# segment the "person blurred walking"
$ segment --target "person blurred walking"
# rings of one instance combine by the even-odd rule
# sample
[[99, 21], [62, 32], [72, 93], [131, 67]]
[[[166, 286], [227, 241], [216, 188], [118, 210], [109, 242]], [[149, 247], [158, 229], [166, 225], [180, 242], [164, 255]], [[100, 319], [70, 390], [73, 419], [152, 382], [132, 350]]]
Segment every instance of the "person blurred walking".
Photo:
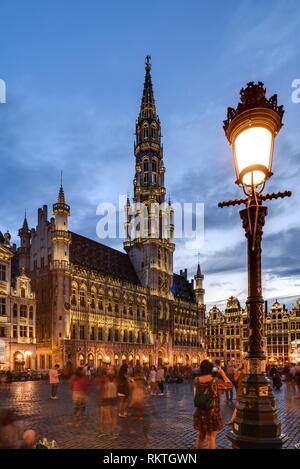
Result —
[[[100, 398], [99, 421], [99, 432], [98, 437], [109, 435], [115, 437], [119, 436], [116, 432], [116, 416], [117, 394], [117, 383], [114, 369], [112, 367], [102, 370], [102, 375], [100, 381]], [[105, 432], [105, 425], [108, 421], [109, 433]]]
[[81, 367], [78, 367], [71, 379], [70, 384], [74, 406], [74, 415], [76, 420], [84, 415], [85, 413], [87, 399], [88, 385], [88, 380]]
[[118, 376], [117, 393], [117, 394], [119, 398], [119, 417], [125, 417], [127, 416], [126, 409], [126, 402], [128, 398], [129, 394], [128, 378], [127, 376], [128, 366], [125, 362], [120, 368]]
[[241, 395], [242, 394], [243, 384], [243, 380], [245, 376], [245, 362], [243, 362], [235, 373], [233, 378], [235, 383], [236, 389], [236, 399], [234, 411], [231, 418], [227, 423], [226, 421], [226, 425], [232, 425], [236, 417], [238, 404], [239, 404]]

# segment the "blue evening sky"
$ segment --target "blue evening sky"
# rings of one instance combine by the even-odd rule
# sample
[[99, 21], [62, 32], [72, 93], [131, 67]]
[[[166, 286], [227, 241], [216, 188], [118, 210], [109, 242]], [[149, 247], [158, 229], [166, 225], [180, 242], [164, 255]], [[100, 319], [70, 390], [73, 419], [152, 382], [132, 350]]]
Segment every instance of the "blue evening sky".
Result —
[[[175, 271], [187, 267], [190, 277], [195, 273], [198, 249], [205, 279], [206, 297], [209, 304], [223, 300], [232, 294], [244, 301], [247, 293], [246, 246], [237, 208], [219, 209], [217, 204], [219, 200], [240, 196], [240, 190], [235, 186], [231, 152], [222, 129], [227, 107], [237, 105], [240, 87], [252, 80], [264, 81], [269, 96], [277, 92], [279, 103], [285, 106], [284, 126], [277, 138], [273, 169], [274, 175], [268, 186], [270, 190], [292, 189], [294, 197], [271, 203], [264, 233], [263, 259], [264, 271], [264, 295], [271, 300], [277, 297], [291, 306], [296, 295], [300, 295], [300, 224], [299, 209], [300, 105], [292, 102], [292, 81], [300, 78], [300, 2], [296, 0], [216, 0], [212, 2], [196, 0], [111, 1], [93, 0], [0, 0], [0, 79], [5, 80], [7, 88], [6, 104], [0, 104], [0, 182], [1, 186], [0, 231], [10, 229], [15, 243], [26, 207], [30, 226], [36, 226], [38, 206], [55, 203], [62, 169], [66, 197], [72, 211], [69, 228], [96, 240], [97, 206], [100, 202], [117, 202], [120, 194], [132, 193], [134, 172], [133, 144], [136, 118], [138, 114], [144, 78], [144, 58], [149, 52], [152, 56], [152, 75], [158, 112], [161, 119], [166, 169], [166, 187], [174, 202], [203, 202], [205, 207], [205, 235], [202, 247], [188, 240], [178, 240], [175, 253]], [[122, 250], [122, 239], [102, 241]]]

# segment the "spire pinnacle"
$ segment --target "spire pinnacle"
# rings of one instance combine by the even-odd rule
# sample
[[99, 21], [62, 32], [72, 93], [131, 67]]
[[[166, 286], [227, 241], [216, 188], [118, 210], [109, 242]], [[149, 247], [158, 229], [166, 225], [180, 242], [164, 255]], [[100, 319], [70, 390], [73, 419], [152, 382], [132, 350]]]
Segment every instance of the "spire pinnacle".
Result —
[[59, 191], [58, 198], [58, 203], [61, 204], [65, 204], [65, 199], [63, 187], [61, 184]]
[[152, 84], [151, 73], [151, 56], [147, 55], [145, 59], [145, 67], [146, 73], [145, 77], [143, 94], [141, 103], [140, 114], [140, 118], [157, 118], [155, 102]]
[[23, 223], [23, 227], [21, 227], [25, 230], [28, 230], [29, 229], [28, 226], [27, 217], [26, 208], [25, 211], [24, 219]]
[[201, 276], [203, 274], [201, 274], [200, 259], [200, 254], [198, 251], [198, 259], [197, 272], [197, 276]]

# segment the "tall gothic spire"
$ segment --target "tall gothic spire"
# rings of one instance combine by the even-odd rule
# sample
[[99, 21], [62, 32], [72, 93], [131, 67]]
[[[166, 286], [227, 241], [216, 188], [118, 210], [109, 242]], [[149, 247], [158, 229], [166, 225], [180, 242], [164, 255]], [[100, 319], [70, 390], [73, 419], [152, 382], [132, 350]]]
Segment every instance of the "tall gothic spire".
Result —
[[145, 68], [146, 72], [145, 77], [143, 94], [141, 102], [140, 112], [139, 119], [148, 118], [157, 118], [155, 102], [153, 91], [151, 75], [151, 56], [147, 54], [145, 61]]
[[58, 203], [63, 204], [65, 204], [65, 199], [63, 187], [61, 184], [59, 191], [58, 198]]
[[134, 149], [136, 160], [136, 172], [134, 180], [134, 202], [145, 202], [151, 200], [160, 203], [164, 202], [165, 191], [164, 184], [164, 175], [165, 169], [163, 161], [163, 149], [161, 143], [161, 130], [160, 121], [156, 111], [151, 75], [151, 57], [148, 55], [145, 60], [145, 68], [146, 72], [140, 110], [138, 118], [136, 122], [136, 140]]

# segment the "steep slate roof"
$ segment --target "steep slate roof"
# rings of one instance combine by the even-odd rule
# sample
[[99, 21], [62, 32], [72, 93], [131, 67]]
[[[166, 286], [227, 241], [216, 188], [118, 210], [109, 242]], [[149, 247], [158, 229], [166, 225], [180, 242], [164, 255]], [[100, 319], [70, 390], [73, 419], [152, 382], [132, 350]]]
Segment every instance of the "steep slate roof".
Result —
[[182, 276], [177, 274], [173, 274], [173, 285], [172, 290], [174, 294], [175, 297], [179, 297], [185, 300], [191, 301], [195, 301], [195, 297], [193, 289], [190, 283]]
[[71, 263], [90, 269], [94, 270], [102, 274], [118, 278], [121, 280], [140, 285], [140, 282], [131, 263], [130, 259], [128, 255], [117, 250], [75, 233], [71, 232], [70, 259]]

